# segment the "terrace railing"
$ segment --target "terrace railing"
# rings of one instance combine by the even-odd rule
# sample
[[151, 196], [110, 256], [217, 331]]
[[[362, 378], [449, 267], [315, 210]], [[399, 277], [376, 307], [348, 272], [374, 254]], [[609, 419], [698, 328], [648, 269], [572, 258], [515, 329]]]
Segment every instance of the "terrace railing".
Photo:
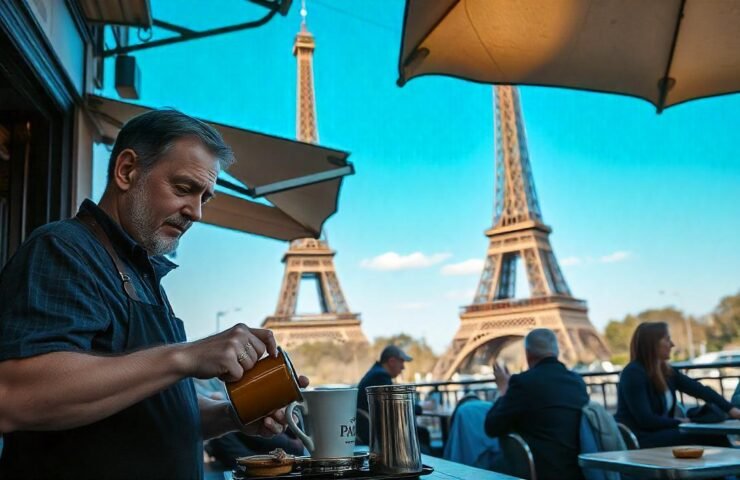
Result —
[[[496, 398], [497, 392], [494, 377], [481, 379], [416, 383], [419, 400], [423, 407], [430, 410], [451, 411], [465, 394], [473, 394], [484, 400], [492, 401]], [[730, 399], [740, 379], [740, 361], [733, 361], [701, 365], [678, 363], [674, 365], [678, 370], [712, 388], [725, 398]], [[617, 387], [620, 371], [612, 372], [579, 372], [586, 384], [592, 400], [600, 403], [610, 412], [615, 412], [617, 404]], [[697, 400], [679, 393], [679, 399], [687, 408], [697, 404]]]

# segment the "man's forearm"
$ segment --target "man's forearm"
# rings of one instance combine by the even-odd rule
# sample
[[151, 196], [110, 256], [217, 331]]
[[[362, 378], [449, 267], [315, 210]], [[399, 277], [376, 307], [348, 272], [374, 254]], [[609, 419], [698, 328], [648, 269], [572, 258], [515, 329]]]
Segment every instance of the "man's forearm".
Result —
[[74, 428], [103, 419], [164, 389], [186, 376], [183, 368], [178, 345], [170, 345], [143, 350], [121, 356], [100, 356], [71, 352], [54, 352], [24, 359], [0, 361], [0, 434], [18, 430], [53, 430]]

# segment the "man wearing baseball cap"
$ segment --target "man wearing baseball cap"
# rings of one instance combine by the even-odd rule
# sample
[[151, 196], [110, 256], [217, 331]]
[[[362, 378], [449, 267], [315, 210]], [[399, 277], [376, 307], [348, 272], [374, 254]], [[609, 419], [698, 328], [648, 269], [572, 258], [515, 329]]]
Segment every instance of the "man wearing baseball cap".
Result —
[[[367, 412], [368, 410], [368, 401], [366, 393], [366, 388], [371, 386], [392, 385], [394, 380], [405, 368], [405, 362], [412, 361], [412, 357], [407, 354], [400, 348], [394, 345], [388, 345], [383, 349], [378, 362], [377, 360], [358, 384], [358, 391], [357, 408]], [[367, 444], [369, 441], [369, 423], [366, 417], [360, 414], [357, 418], [357, 444]]]

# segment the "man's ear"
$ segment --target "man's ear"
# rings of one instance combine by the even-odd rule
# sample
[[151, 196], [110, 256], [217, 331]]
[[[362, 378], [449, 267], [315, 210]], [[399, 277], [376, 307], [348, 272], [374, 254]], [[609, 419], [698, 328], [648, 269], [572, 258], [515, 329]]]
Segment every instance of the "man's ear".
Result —
[[118, 189], [124, 192], [128, 191], [133, 185], [139, 172], [138, 165], [138, 157], [132, 149], [123, 149], [116, 158], [113, 173], [113, 177], [112, 181], [116, 185]]

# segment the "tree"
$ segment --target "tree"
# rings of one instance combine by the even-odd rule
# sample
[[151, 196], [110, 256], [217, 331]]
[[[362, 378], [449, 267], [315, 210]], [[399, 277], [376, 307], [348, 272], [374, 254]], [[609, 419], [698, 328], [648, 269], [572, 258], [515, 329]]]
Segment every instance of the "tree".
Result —
[[610, 320], [605, 329], [605, 339], [612, 353], [617, 354], [629, 353], [629, 346], [631, 337], [639, 321], [634, 315], [628, 315], [622, 321], [614, 320]]
[[647, 322], [664, 322], [668, 324], [671, 337], [676, 347], [673, 352], [673, 358], [682, 360], [690, 357], [691, 350], [689, 343], [689, 329], [691, 329], [691, 343], [694, 347], [705, 341], [707, 336], [705, 327], [695, 319], [672, 307], [667, 307], [659, 309], [650, 309], [643, 311], [636, 315], [628, 315], [621, 321], [611, 320], [605, 330], [606, 340], [615, 357], [621, 360], [629, 359], [629, 348], [632, 335], [639, 324]]
[[710, 323], [707, 327], [708, 346], [712, 349], [721, 349], [726, 345], [740, 341], [740, 291], [736, 294], [723, 297], [710, 316]]
[[418, 339], [404, 333], [391, 336], [376, 338], [372, 345], [342, 344], [331, 342], [314, 342], [304, 344], [291, 348], [289, 353], [292, 361], [298, 373], [309, 377], [312, 385], [333, 384], [343, 384], [352, 385], [357, 384], [365, 373], [380, 356], [382, 349], [389, 344], [397, 345], [413, 358], [413, 362], [407, 362], [404, 372], [396, 381], [403, 382], [414, 382], [416, 373], [423, 375], [431, 371], [437, 359], [434, 353], [423, 338]]
[[396, 345], [402, 349], [413, 358], [413, 361], [406, 363], [404, 371], [398, 381], [410, 382], [414, 382], [416, 378], [416, 374], [423, 376], [431, 371], [436, 363], [438, 358], [434, 353], [424, 338], [417, 339], [405, 333], [401, 333], [387, 337], [376, 337], [373, 346], [374, 360], [379, 359], [380, 354], [385, 346], [390, 345]]
[[289, 353], [292, 361], [298, 373], [308, 376], [312, 385], [333, 384], [343, 384], [352, 385], [357, 383], [366, 370], [366, 366], [371, 360], [370, 347], [366, 345], [350, 344], [340, 344], [328, 341], [307, 343], [291, 348]]

